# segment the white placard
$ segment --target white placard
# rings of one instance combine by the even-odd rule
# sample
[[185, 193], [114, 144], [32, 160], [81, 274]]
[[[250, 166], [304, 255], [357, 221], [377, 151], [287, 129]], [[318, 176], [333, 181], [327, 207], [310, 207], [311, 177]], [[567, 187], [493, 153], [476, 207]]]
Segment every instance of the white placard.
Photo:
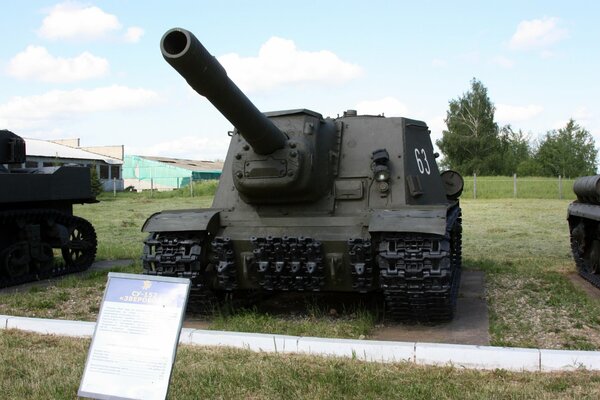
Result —
[[170, 377], [174, 361], [191, 281], [187, 279], [116, 273], [109, 273], [108, 280], [78, 393], [79, 396], [100, 399], [166, 399]]

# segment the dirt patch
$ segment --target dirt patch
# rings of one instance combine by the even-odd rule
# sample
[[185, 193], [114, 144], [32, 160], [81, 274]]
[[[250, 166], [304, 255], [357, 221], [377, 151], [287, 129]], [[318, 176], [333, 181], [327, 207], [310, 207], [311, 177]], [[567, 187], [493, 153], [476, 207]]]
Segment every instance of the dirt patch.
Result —
[[459, 344], [490, 345], [488, 312], [484, 292], [484, 273], [480, 271], [464, 271], [462, 275], [461, 284], [455, 317], [451, 322], [433, 325], [413, 324], [401, 324], [387, 323], [378, 327], [369, 339], [414, 342], [449, 343]]
[[[385, 321], [381, 323], [369, 334], [361, 337], [370, 340], [447, 343], [485, 345], [490, 344], [488, 313], [484, 293], [484, 273], [480, 271], [464, 271], [462, 276], [456, 315], [453, 321], [447, 323], [433, 325], [411, 324], [401, 324]], [[319, 293], [313, 294], [288, 292], [274, 294], [255, 305], [255, 309], [259, 312], [285, 318], [300, 319], [311, 313], [317, 313], [323, 318], [330, 318], [335, 319], [348, 317], [356, 310], [363, 308], [374, 311], [376, 315], [383, 316], [383, 298], [378, 295], [363, 295], [352, 293]], [[187, 315], [183, 327], [201, 329], [207, 329], [211, 323], [211, 318]]]
[[577, 287], [581, 289], [591, 298], [600, 299], [600, 288], [596, 287], [576, 273], [569, 273], [568, 276], [569, 280]]
[[185, 328], [200, 329], [204, 330], [208, 329], [210, 325], [210, 321], [206, 319], [189, 317], [186, 317], [185, 322], [184, 320], [183, 327]]

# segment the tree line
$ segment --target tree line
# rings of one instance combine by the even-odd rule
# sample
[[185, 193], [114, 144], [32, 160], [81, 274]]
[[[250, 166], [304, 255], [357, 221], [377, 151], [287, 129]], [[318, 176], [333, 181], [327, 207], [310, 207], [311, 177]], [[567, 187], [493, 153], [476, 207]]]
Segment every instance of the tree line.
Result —
[[475, 78], [471, 82], [471, 89], [458, 98], [450, 100], [446, 118], [447, 130], [443, 130], [443, 137], [435, 142], [445, 158], [441, 162], [443, 167], [457, 171], [464, 175], [511, 175], [515, 173], [521, 176], [554, 176], [573, 177], [596, 174], [597, 160], [597, 151], [594, 140], [589, 131], [579, 125], [574, 119], [570, 119], [563, 128], [548, 131], [537, 141], [530, 141], [528, 135], [521, 130], [516, 130], [510, 125], [500, 127], [494, 120], [495, 106], [488, 97], [487, 88]]

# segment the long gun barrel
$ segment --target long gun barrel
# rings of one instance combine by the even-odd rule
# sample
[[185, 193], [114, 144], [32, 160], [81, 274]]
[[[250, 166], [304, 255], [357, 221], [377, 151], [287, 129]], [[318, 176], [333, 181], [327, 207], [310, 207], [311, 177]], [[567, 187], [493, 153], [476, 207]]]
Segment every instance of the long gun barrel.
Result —
[[225, 70], [215, 57], [211, 55], [193, 34], [185, 29], [173, 28], [165, 33], [161, 40], [161, 51], [164, 58], [183, 77], [194, 90], [206, 98], [237, 128], [240, 133], [258, 154], [269, 154], [285, 146], [287, 138], [269, 119], [264, 116], [226, 74]]

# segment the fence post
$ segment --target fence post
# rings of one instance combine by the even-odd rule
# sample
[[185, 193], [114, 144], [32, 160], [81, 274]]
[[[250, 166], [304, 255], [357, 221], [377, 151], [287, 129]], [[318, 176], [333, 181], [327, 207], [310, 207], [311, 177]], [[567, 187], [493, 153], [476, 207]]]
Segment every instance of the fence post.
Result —
[[561, 175], [559, 175], [558, 178], [558, 183], [559, 195], [559, 199], [561, 199], [563, 198], [562, 187], [562, 182]]
[[473, 175], [473, 198], [476, 199], [477, 197], [477, 177], [475, 172]]
[[193, 181], [191, 175], [190, 178], [190, 196], [193, 197], [194, 197], [193, 190]]
[[517, 198], [517, 175], [515, 172], [513, 175], [513, 194], [514, 198]]
[[153, 178], [150, 179], [150, 185], [151, 183], [150, 187], [151, 193], [151, 197], [153, 197], [153, 188], [154, 190], [153, 182]]
[[117, 178], [113, 177], [113, 197], [116, 197], [116, 179]]

